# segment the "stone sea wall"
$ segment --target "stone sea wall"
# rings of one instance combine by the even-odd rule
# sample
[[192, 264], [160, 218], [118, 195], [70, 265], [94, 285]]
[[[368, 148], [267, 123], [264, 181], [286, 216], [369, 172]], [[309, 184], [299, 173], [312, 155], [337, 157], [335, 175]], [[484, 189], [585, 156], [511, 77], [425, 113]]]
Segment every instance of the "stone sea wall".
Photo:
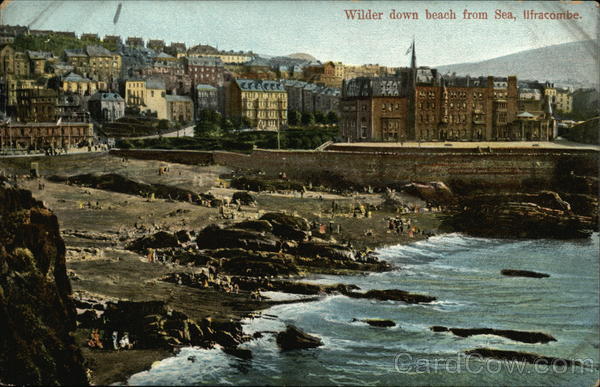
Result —
[[569, 174], [572, 170], [575, 175], [598, 176], [598, 152], [589, 150], [572, 150], [538, 149], [532, 150], [496, 149], [491, 152], [474, 150], [450, 152], [445, 149], [435, 150], [413, 149], [396, 152], [325, 151], [297, 151], [255, 150], [251, 155], [220, 151], [210, 152], [146, 150], [112, 150], [111, 154], [144, 159], [153, 159], [190, 164], [207, 164], [211, 163], [238, 168], [260, 170], [272, 176], [284, 171], [290, 178], [308, 180], [337, 179], [353, 184], [379, 186], [412, 182], [444, 181], [451, 182], [459, 181], [464, 183], [520, 187], [524, 184], [549, 184], [562, 174]]

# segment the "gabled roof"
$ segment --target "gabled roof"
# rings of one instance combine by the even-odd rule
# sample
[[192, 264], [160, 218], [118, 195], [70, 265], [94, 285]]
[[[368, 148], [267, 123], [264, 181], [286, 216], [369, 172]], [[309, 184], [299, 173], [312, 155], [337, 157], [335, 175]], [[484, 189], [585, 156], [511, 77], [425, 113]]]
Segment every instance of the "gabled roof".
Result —
[[54, 57], [53, 53], [44, 51], [37, 51], [27, 50], [27, 53], [30, 59], [50, 59]]
[[98, 57], [103, 56], [101, 57], [108, 56], [112, 56], [112, 53], [104, 47], [95, 45], [90, 45], [86, 46], [86, 53], [91, 57]]
[[176, 59], [176, 58], [164, 52], [162, 52], [155, 56], [153, 57], [156, 59]]
[[517, 118], [533, 118], [536, 117], [532, 114], [526, 111], [517, 115]]
[[80, 75], [76, 73], [72, 72], [71, 72], [61, 79], [64, 81], [73, 82], [91, 82], [91, 80]]
[[65, 49], [64, 52], [67, 57], [87, 57], [87, 54], [81, 49]]

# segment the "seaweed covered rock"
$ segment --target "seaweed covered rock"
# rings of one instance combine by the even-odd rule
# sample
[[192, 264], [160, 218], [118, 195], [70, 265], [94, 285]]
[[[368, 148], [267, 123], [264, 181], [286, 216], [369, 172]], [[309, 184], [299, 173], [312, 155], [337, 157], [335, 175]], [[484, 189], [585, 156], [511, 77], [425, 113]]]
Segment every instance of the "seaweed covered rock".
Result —
[[300, 243], [296, 250], [299, 255], [315, 258], [320, 257], [325, 257], [337, 260], [355, 260], [355, 252], [350, 248], [342, 245], [325, 242], [313, 241], [306, 241], [301, 243]]
[[243, 191], [238, 191], [233, 194], [232, 199], [233, 202], [238, 202], [243, 205], [249, 205], [256, 204], [256, 199], [252, 195], [247, 192]]
[[561, 199], [559, 195], [553, 192], [544, 192], [537, 194], [492, 194], [471, 196], [469, 200], [464, 200], [462, 209], [445, 220], [445, 225], [457, 231], [465, 232], [473, 236], [513, 238], [557, 238], [561, 239], [578, 238], [588, 238], [597, 224], [589, 217], [577, 215], [572, 212], [568, 203]]
[[209, 225], [199, 232], [196, 239], [196, 243], [200, 249], [236, 248], [241, 248], [249, 250], [270, 251], [279, 251], [281, 246], [281, 242], [272, 236], [266, 235], [254, 231], [231, 228], [222, 228], [217, 225]]
[[179, 246], [179, 241], [176, 235], [164, 231], [160, 231], [156, 233], [148, 236], [144, 236], [137, 239], [128, 244], [126, 248], [133, 251], [144, 253], [150, 248], [156, 249], [159, 248], [164, 248], [175, 247]]
[[285, 351], [286, 350], [301, 349], [314, 348], [323, 345], [322, 341], [320, 338], [306, 333], [296, 327], [292, 325], [288, 325], [285, 331], [278, 333], [276, 339], [277, 343], [281, 350]]
[[71, 296], [71, 289], [66, 270], [65, 246], [60, 234], [57, 218], [27, 191], [0, 187], [0, 379], [1, 383], [37, 385], [88, 385], [83, 358], [71, 335], [76, 325], [76, 312]]

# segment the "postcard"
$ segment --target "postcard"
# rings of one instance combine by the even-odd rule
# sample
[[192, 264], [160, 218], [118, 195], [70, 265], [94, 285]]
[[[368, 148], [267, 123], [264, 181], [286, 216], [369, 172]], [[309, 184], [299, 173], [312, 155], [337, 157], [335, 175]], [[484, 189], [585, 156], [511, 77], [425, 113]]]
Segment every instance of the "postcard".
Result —
[[0, 4], [0, 385], [424, 385], [431, 386], [560, 385], [599, 386], [599, 182], [600, 64], [598, 38], [599, 4], [585, 1], [294, 1], [8, 0]]

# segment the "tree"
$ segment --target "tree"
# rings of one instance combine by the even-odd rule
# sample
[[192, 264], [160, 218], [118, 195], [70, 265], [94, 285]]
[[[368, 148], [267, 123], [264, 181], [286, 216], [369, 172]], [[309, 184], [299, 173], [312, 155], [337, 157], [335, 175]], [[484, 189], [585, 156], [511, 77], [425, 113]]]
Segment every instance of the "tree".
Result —
[[302, 117], [302, 115], [299, 111], [295, 110], [293, 110], [289, 112], [288, 117], [288, 122], [290, 126], [295, 126], [300, 125]]
[[315, 121], [320, 124], [325, 124], [326, 122], [326, 118], [324, 114], [320, 111], [316, 111], [314, 115], [315, 117]]
[[334, 111], [330, 111], [327, 115], [326, 119], [327, 123], [332, 124], [336, 124], [338, 121], [338, 116]]
[[230, 132], [234, 130], [235, 128], [235, 127], [232, 121], [224, 117], [223, 117], [221, 121], [221, 128], [222, 128], [224, 132]]
[[306, 126], [314, 125], [315, 121], [315, 118], [313, 114], [312, 113], [304, 112], [306, 113], [302, 113], [302, 116], [301, 120], [303, 125]]
[[159, 132], [162, 132], [169, 129], [169, 121], [165, 119], [161, 119], [158, 123], [157, 128]]

